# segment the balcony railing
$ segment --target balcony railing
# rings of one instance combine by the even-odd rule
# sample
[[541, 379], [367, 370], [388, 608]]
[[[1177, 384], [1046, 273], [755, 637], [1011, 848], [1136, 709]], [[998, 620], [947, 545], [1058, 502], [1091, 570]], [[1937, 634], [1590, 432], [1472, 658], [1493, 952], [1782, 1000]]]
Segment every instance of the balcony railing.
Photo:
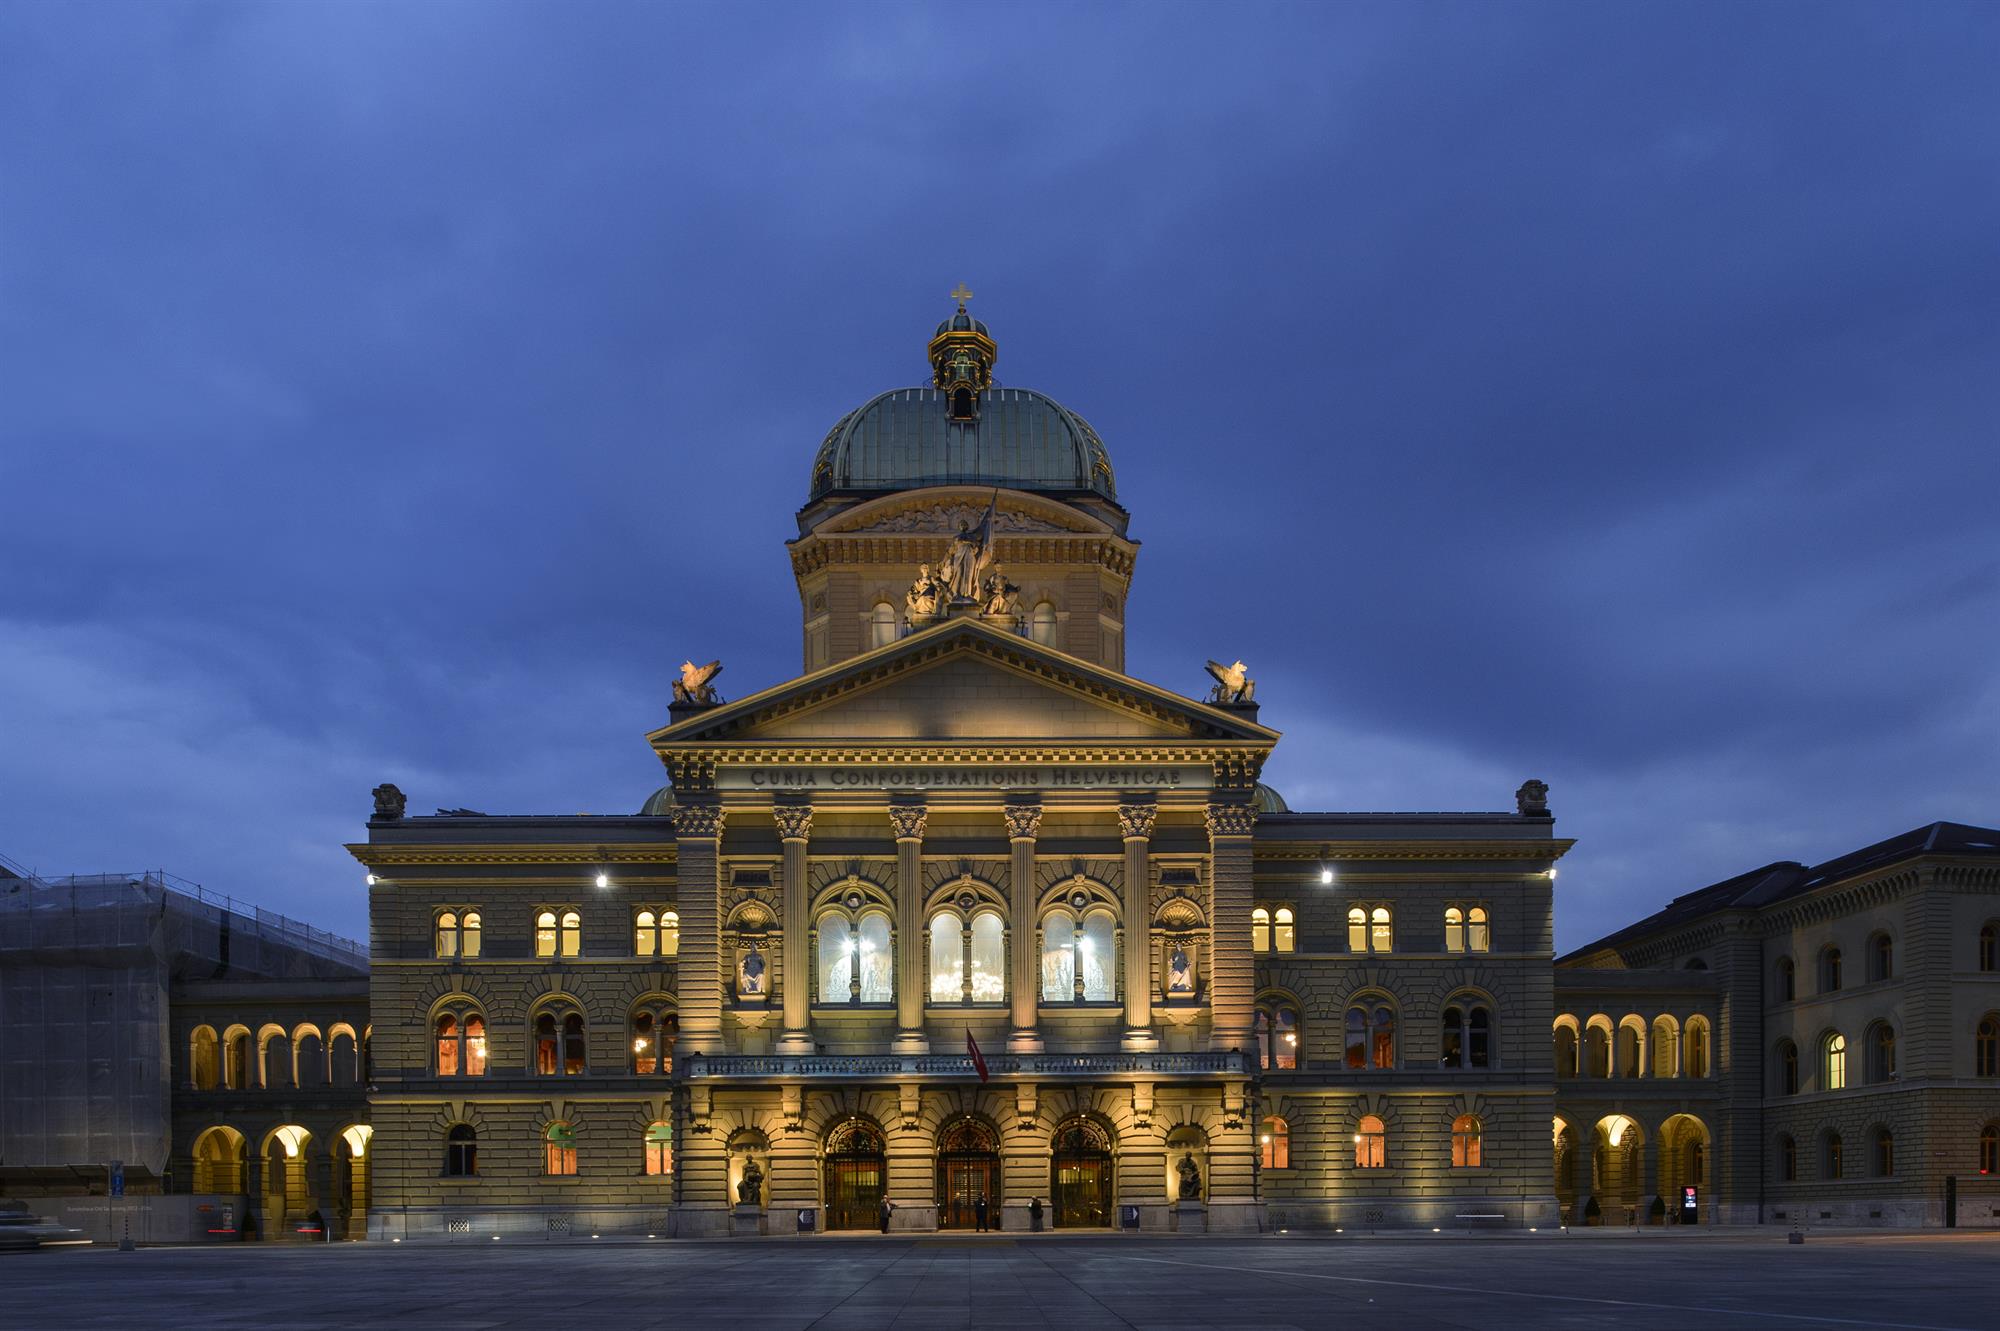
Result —
[[[721, 1078], [842, 1079], [977, 1078], [977, 1071], [970, 1056], [917, 1054], [803, 1055], [683, 1055], [679, 1060], [685, 1080]], [[1170, 1076], [1250, 1076], [1250, 1057], [1238, 1052], [1208, 1051], [1188, 1053], [1146, 1052], [999, 1054], [985, 1056], [990, 1077], [1037, 1079], [1123, 1075], [1139, 1077]]]

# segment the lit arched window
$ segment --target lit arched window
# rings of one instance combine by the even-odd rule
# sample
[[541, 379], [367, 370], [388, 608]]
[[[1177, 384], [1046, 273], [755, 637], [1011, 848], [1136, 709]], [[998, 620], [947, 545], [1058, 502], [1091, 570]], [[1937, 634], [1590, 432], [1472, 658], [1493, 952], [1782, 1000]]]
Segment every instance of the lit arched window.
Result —
[[219, 1047], [216, 1031], [210, 1026], [202, 1025], [195, 1028], [190, 1037], [190, 1080], [195, 1089], [207, 1091], [216, 1089], [220, 1080]]
[[1347, 1011], [1345, 1062], [1349, 1069], [1371, 1068], [1385, 1069], [1394, 1067], [1395, 1027], [1395, 1012], [1385, 999], [1367, 998], [1355, 1002]]
[[972, 1002], [976, 1004], [998, 1004], [1006, 1001], [1006, 976], [1004, 924], [1001, 914], [992, 910], [982, 910], [973, 915], [970, 944], [970, 982]]
[[857, 932], [859, 943], [857, 957], [860, 981], [859, 1001], [864, 1004], [885, 1004], [894, 1001], [892, 938], [890, 916], [878, 909], [864, 911], [859, 918]]
[[1887, 1082], [1896, 1079], [1896, 1035], [1893, 1027], [1885, 1022], [1877, 1022], [1870, 1028], [1866, 1042], [1868, 1082], [1873, 1083]]
[[453, 911], [442, 912], [436, 917], [435, 938], [435, 955], [439, 958], [452, 958], [458, 956], [460, 924], [458, 915]]
[[1878, 1177], [1890, 1177], [1894, 1175], [1894, 1144], [1892, 1131], [1887, 1126], [1878, 1126], [1873, 1130], [1871, 1144], [1871, 1164], [1873, 1174]]
[[1491, 1013], [1487, 1006], [1476, 1001], [1455, 1000], [1443, 1010], [1441, 1025], [1441, 1043], [1440, 1066], [1455, 1068], [1487, 1068], [1491, 1062]]
[[548, 1126], [545, 1133], [545, 1174], [552, 1176], [574, 1176], [577, 1172], [577, 1156], [575, 1128], [567, 1122], [555, 1122]]
[[961, 1004], [965, 998], [964, 985], [966, 932], [959, 917], [952, 912], [940, 912], [933, 916], [930, 926], [929, 987], [931, 1004]]
[[1554, 1048], [1555, 1074], [1560, 1077], [1574, 1077], [1579, 1075], [1579, 1048], [1576, 1030], [1566, 1023], [1554, 1028]]
[[821, 1004], [886, 1004], [894, 1001], [892, 936], [889, 915], [872, 905], [853, 917], [838, 911], [828, 911], [818, 919], [818, 995]]
[[897, 618], [894, 606], [885, 600], [874, 605], [870, 620], [870, 648], [879, 648], [889, 645], [897, 640]]
[[1697, 1016], [1689, 1019], [1685, 1031], [1685, 1069], [1687, 1077], [1704, 1078], [1710, 1076], [1710, 1034], [1707, 1019]]
[[1978, 1141], [1979, 1172], [1983, 1175], [1992, 1175], [2000, 1172], [2000, 1124], [1989, 1123], [1981, 1130]]
[[648, 1005], [635, 1009], [630, 1018], [632, 1069], [636, 1075], [672, 1074], [673, 1054], [678, 1035], [678, 1019], [675, 1010], [663, 1006]]
[[1796, 1000], [1796, 968], [1790, 957], [1781, 957], [1777, 964], [1778, 994], [1780, 1001], [1788, 1002]]
[[1053, 645], [1056, 639], [1057, 621], [1057, 613], [1053, 604], [1047, 601], [1041, 601], [1034, 608], [1029, 625], [1030, 635], [1033, 641], [1046, 645]]
[[1979, 931], [1977, 945], [1977, 968], [1983, 972], [1992, 972], [2000, 968], [2000, 927], [1988, 922]]
[[823, 1004], [845, 1004], [852, 1000], [853, 959], [856, 945], [852, 935], [852, 926], [845, 916], [830, 913], [821, 917], [817, 928], [818, 948], [818, 1001]]
[[223, 1049], [222, 1074], [224, 1088], [233, 1090], [248, 1089], [250, 1085], [250, 1059], [251, 1037], [246, 1027], [237, 1026], [227, 1029], [222, 1037]]
[[1279, 953], [1289, 953], [1295, 951], [1295, 930], [1294, 913], [1290, 907], [1279, 907], [1274, 911], [1272, 934], [1273, 950]]
[[1261, 906], [1254, 908], [1251, 916], [1253, 952], [1260, 954], [1269, 953], [1272, 949], [1270, 912], [1267, 908]]
[[1975, 1050], [1975, 1075], [1982, 1077], [1992, 1077], [2000, 1075], [2000, 1018], [1990, 1014], [1981, 1019], [1976, 1029]]
[[440, 1013], [435, 1022], [435, 1062], [437, 1076], [483, 1076], [487, 1068], [487, 1039], [484, 1019], [478, 1012], [460, 1009]]
[[1382, 1119], [1374, 1115], [1367, 1115], [1360, 1119], [1355, 1136], [1355, 1166], [1364, 1169], [1386, 1167], [1386, 1129]]
[[1482, 1150], [1483, 1125], [1479, 1117], [1467, 1114], [1459, 1116], [1453, 1121], [1451, 1143], [1452, 1167], [1467, 1168], [1481, 1167], [1483, 1163]]
[[469, 1125], [461, 1123], [451, 1126], [446, 1133], [445, 1158], [443, 1172], [446, 1177], [472, 1177], [476, 1175], [477, 1154], [476, 1131]]
[[1096, 909], [1086, 913], [1077, 942], [1078, 954], [1078, 968], [1083, 978], [1083, 999], [1087, 1002], [1111, 1002], [1115, 996], [1116, 958], [1116, 920], [1108, 910]]
[[1392, 917], [1390, 909], [1386, 906], [1375, 906], [1370, 913], [1370, 950], [1379, 953], [1389, 953], [1392, 949]]
[[535, 1047], [535, 1071], [539, 1076], [580, 1075], [586, 1070], [586, 1048], [584, 1019], [579, 1012], [563, 1008], [548, 1008], [538, 1013], [534, 1021]]
[[1467, 929], [1468, 951], [1475, 953], [1485, 953], [1490, 950], [1491, 938], [1489, 919], [1486, 907], [1474, 906], [1467, 911]]
[[1778, 1047], [1778, 1077], [1780, 1093], [1786, 1095], [1796, 1095], [1799, 1091], [1799, 1064], [1797, 1046], [1791, 1040], [1782, 1040]]
[[1270, 1116], [1263, 1119], [1259, 1138], [1261, 1166], [1266, 1169], [1289, 1169], [1289, 1125], [1283, 1117]]
[[561, 955], [567, 958], [580, 956], [580, 914], [572, 909], [563, 913], [561, 919]]
[[1821, 1049], [1822, 1090], [1832, 1091], [1844, 1089], [1847, 1083], [1846, 1070], [1846, 1043], [1844, 1035], [1834, 1031], [1823, 1038]]
[[1255, 1009], [1253, 1035], [1258, 1052], [1260, 1068], [1264, 1070], [1292, 1070], [1299, 1067], [1300, 1025], [1298, 1008], [1288, 1000], [1272, 997], [1261, 1001]]
[[1662, 1014], [1654, 1019], [1651, 1030], [1652, 1042], [1652, 1058], [1651, 1075], [1657, 1078], [1672, 1078], [1680, 1075], [1680, 1032], [1677, 1021], [1669, 1014]]
[[678, 916], [674, 911], [656, 908], [645, 908], [638, 911], [634, 918], [634, 954], [641, 958], [663, 957], [670, 958], [677, 954], [678, 932]]
[[1043, 923], [1043, 941], [1041, 958], [1042, 998], [1044, 1002], [1053, 1003], [1073, 1001], [1074, 995], [1075, 971], [1074, 967], [1075, 919], [1065, 910], [1059, 908], [1049, 912]]
[[1587, 1026], [1584, 1037], [1585, 1075], [1598, 1078], [1608, 1078], [1611, 1074], [1611, 1040], [1610, 1031], [1603, 1018], [1596, 1018]]
[[1367, 949], [1367, 913], [1365, 908], [1357, 906], [1349, 909], [1347, 916], [1348, 948], [1351, 953], [1365, 953]]
[[1887, 933], [1878, 933], [1870, 937], [1868, 948], [1869, 980], [1874, 981], [1885, 981], [1893, 977], [1893, 941]]
[[666, 1121], [655, 1121], [645, 1129], [642, 1145], [645, 1175], [653, 1176], [671, 1175], [672, 1171], [672, 1126]]
[[1448, 952], [1458, 953], [1466, 950], [1466, 935], [1464, 913], [1459, 907], [1448, 907], [1445, 913], [1445, 932], [1446, 948]]
[[557, 953], [558, 930], [556, 914], [551, 911], [542, 911], [537, 913], [535, 923], [535, 955], [539, 958], [554, 957]]
[[1837, 1132], [1830, 1130], [1824, 1134], [1822, 1141], [1822, 1176], [1828, 1179], [1839, 1179], [1843, 1177], [1844, 1165], [1844, 1144], [1841, 1135]]
[[1836, 947], [1826, 947], [1820, 955], [1819, 967], [1820, 991], [1824, 993], [1837, 992], [1842, 986], [1842, 959], [1840, 949]]
[[1787, 1182], [1797, 1181], [1797, 1153], [1795, 1140], [1789, 1134], [1781, 1134], [1777, 1141], [1781, 1180]]

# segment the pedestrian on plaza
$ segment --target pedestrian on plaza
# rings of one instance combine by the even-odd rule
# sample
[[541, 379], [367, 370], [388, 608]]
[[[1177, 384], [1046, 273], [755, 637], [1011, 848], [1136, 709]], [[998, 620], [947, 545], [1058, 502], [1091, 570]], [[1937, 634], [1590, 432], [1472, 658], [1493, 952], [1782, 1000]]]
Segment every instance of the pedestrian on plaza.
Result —
[[891, 1218], [894, 1208], [894, 1203], [884, 1197], [882, 1202], [880, 1214], [880, 1222], [881, 1232], [885, 1234], [890, 1233]]
[[985, 1195], [981, 1194], [975, 1202], [976, 1230], [983, 1233], [987, 1229], [988, 1205]]

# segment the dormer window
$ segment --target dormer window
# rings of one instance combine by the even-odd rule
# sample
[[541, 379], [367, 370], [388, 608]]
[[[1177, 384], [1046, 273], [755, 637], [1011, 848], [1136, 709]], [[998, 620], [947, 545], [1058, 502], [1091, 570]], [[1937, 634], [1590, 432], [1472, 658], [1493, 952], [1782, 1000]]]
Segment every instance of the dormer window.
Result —
[[976, 419], [974, 395], [970, 389], [961, 387], [951, 393], [949, 419], [964, 422], [970, 422]]

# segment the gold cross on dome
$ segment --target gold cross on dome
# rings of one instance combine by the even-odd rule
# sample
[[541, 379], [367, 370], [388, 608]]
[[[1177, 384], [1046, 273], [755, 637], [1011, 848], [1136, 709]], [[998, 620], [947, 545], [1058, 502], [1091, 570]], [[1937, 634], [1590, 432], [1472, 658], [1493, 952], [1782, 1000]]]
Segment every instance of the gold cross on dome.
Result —
[[949, 293], [950, 297], [956, 300], [962, 310], [966, 301], [972, 298], [974, 293], [966, 288], [964, 283], [960, 282], [955, 290]]

